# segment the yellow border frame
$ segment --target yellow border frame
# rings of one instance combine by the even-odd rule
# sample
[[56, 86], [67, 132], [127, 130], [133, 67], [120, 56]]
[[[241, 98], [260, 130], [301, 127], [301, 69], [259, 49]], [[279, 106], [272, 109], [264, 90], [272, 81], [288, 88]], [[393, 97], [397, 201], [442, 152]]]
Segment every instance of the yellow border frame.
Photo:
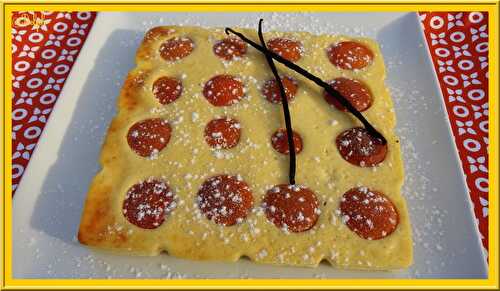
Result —
[[497, 1], [478, 0], [473, 3], [461, 1], [445, 2], [432, 1], [425, 3], [417, 1], [407, 1], [403, 2], [389, 1], [374, 1], [343, 1], [335, 3], [331, 1], [251, 1], [178, 1], [164, 4], [153, 1], [142, 1], [134, 3], [126, 1], [122, 4], [108, 2], [84, 1], [73, 2], [55, 1], [42, 4], [28, 0], [28, 1], [9, 1], [2, 4], [3, 46], [4, 66], [2, 84], [11, 84], [11, 56], [10, 52], [11, 42], [10, 34], [11, 12], [21, 10], [48, 11], [52, 10], [93, 11], [191, 11], [215, 12], [228, 11], [279, 11], [283, 12], [314, 11], [338, 12], [345, 11], [484, 11], [489, 13], [489, 111], [490, 136], [489, 175], [490, 186], [489, 205], [489, 262], [488, 279], [268, 279], [222, 279], [202, 280], [186, 279], [182, 280], [134, 279], [93, 280], [75, 279], [12, 279], [12, 239], [11, 152], [11, 90], [2, 85], [4, 91], [3, 118], [3, 178], [2, 185], [4, 191], [2, 213], [3, 222], [2, 243], [2, 289], [86, 289], [90, 288], [123, 289], [158, 289], [162, 288], [189, 289], [227, 289], [231, 288], [248, 289], [328, 289], [332, 288], [353, 289], [363, 288], [384, 289], [427, 289], [431, 288], [450, 289], [497, 289], [499, 284], [498, 273], [498, 213], [498, 174], [499, 170], [498, 147], [499, 124], [498, 113], [499, 105], [498, 50], [499, 5]]

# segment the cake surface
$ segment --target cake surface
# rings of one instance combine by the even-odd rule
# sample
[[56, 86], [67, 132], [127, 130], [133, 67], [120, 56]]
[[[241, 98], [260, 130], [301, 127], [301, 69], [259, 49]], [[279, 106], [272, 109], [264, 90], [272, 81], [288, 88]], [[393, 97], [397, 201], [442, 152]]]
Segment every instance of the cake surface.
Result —
[[[200, 260], [236, 261], [244, 255], [253, 261], [279, 265], [316, 266], [323, 258], [336, 267], [346, 269], [395, 269], [408, 267], [412, 261], [411, 229], [405, 201], [400, 192], [404, 176], [398, 137], [394, 133], [396, 119], [388, 89], [384, 86], [385, 70], [382, 55], [377, 44], [370, 39], [325, 35], [318, 36], [303, 32], [271, 32], [263, 34], [270, 49], [282, 49], [283, 56], [326, 81], [338, 80], [331, 85], [346, 97], [362, 97], [351, 102], [387, 140], [387, 152], [363, 155], [364, 150], [376, 151], [377, 147], [353, 151], [346, 138], [362, 136], [361, 123], [325, 95], [322, 89], [300, 75], [277, 63], [288, 94], [293, 127], [298, 136], [296, 188], [284, 186], [294, 200], [290, 204], [284, 197], [272, 197], [281, 186], [288, 183], [289, 161], [285, 146], [280, 153], [280, 129], [285, 128], [279, 96], [274, 95], [273, 76], [263, 55], [256, 50], [228, 37], [222, 29], [171, 26], [154, 28], [147, 32], [137, 52], [135, 68], [129, 72], [118, 99], [118, 111], [108, 130], [100, 157], [101, 170], [91, 182], [77, 237], [82, 244], [133, 255], [159, 255], [163, 250], [176, 257]], [[289, 205], [301, 210], [288, 222], [275, 214]], [[256, 30], [238, 29], [246, 36], [258, 42]], [[349, 54], [360, 50], [368, 58], [354, 59]], [[339, 43], [362, 45], [341, 51]], [[306, 193], [294, 198], [294, 192]]]

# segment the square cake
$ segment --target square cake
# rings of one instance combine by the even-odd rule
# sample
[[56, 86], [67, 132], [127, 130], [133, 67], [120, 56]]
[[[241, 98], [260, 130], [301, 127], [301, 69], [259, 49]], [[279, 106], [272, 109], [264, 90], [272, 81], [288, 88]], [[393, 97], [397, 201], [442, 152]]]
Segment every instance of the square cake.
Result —
[[[79, 241], [87, 246], [136, 255], [157, 255], [164, 252], [177, 257], [198, 260], [236, 261], [244, 256], [256, 262], [279, 265], [316, 266], [325, 259], [333, 266], [344, 269], [388, 270], [408, 267], [412, 261], [411, 229], [405, 200], [400, 192], [404, 176], [399, 141], [394, 132], [396, 120], [390, 93], [384, 83], [385, 69], [382, 54], [377, 44], [370, 39], [328, 35], [319, 36], [304, 32], [270, 32], [264, 34], [269, 49], [326, 81], [352, 104], [386, 138], [386, 144], [372, 137], [357, 119], [322, 88], [281, 64], [277, 64], [289, 103], [297, 161], [296, 184], [288, 185], [289, 152], [279, 91], [264, 55], [239, 39], [226, 35], [223, 29], [207, 29], [198, 27], [164, 26], [148, 30], [137, 52], [135, 68], [130, 71], [117, 100], [118, 110], [108, 129], [100, 157], [101, 169], [90, 185], [78, 234]], [[245, 36], [259, 43], [256, 30], [239, 29]]]

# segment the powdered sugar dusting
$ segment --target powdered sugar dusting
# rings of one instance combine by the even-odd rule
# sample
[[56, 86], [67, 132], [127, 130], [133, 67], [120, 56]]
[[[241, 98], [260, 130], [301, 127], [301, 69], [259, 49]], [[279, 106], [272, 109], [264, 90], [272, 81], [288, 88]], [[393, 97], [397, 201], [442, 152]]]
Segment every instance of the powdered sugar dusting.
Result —
[[[43, 237], [26, 245], [33, 250], [35, 259], [51, 262], [47, 264], [47, 277], [55, 277], [59, 274], [67, 274], [64, 276], [85, 277], [133, 277], [141, 278], [156, 277], [173, 278], [196, 277], [189, 268], [182, 267], [179, 261], [169, 258], [169, 264], [157, 263], [164, 258], [143, 260], [134, 258], [134, 263], [121, 264], [116, 261], [98, 253], [90, 255], [84, 252], [68, 255], [68, 246], [76, 242], [64, 242]], [[433, 198], [432, 193], [439, 193], [439, 183], [426, 173], [426, 166], [432, 160], [422, 160], [425, 155], [420, 148], [412, 143], [413, 137], [420, 135], [422, 131], [414, 128], [414, 123], [405, 123], [406, 118], [400, 118], [401, 122], [398, 127], [405, 159], [407, 177], [403, 191], [407, 196], [408, 204], [413, 215], [414, 222], [415, 214], [424, 212], [423, 219], [414, 225], [414, 234], [417, 250], [424, 255], [422, 260], [426, 260], [434, 255], [438, 256], [443, 252], [447, 253], [447, 246], [444, 242], [445, 230], [447, 212], [438, 206], [429, 209], [425, 207]], [[322, 23], [312, 15], [307, 13], [295, 14], [284, 14], [275, 13], [264, 15], [266, 20], [266, 27], [270, 29], [287, 30], [296, 30], [297, 18], [311, 20], [302, 22], [298, 29], [319, 33], [341, 33], [353, 35], [362, 35], [375, 36], [375, 28], [355, 28], [346, 26], [330, 25]], [[418, 110], [426, 106], [426, 97], [410, 92], [419, 88], [410, 88], [416, 84], [411, 84], [408, 88], [401, 86], [391, 88], [398, 112], [409, 102], [401, 99], [413, 99], [422, 101], [413, 103], [412, 110]], [[438, 271], [441, 266], [435, 265], [429, 259], [429, 264], [425, 263], [426, 268], [412, 269], [412, 276], [423, 276]], [[57, 248], [61, 250], [61, 256], [57, 258], [47, 258], [40, 244], [45, 241], [51, 241], [51, 248]], [[182, 22], [191, 25], [204, 24], [204, 20], [196, 15], [184, 14]], [[255, 28], [255, 20], [259, 16], [253, 15], [240, 18], [240, 25]], [[144, 28], [166, 23], [173, 20], [166, 18], [142, 22]], [[60, 267], [65, 258], [74, 263], [76, 272], [66, 271]], [[404, 66], [404, 61], [399, 60], [389, 60], [388, 70]], [[249, 277], [245, 268], [239, 274], [230, 273], [218, 275], [230, 277]], [[330, 277], [331, 274], [318, 271], [313, 271], [318, 278]], [[138, 40], [123, 41], [132, 47], [131, 43]], [[119, 77], [112, 76], [113, 81], [120, 82]], [[203, 277], [212, 277], [212, 274], [204, 274]], [[70, 192], [70, 188], [64, 188], [65, 192]], [[95, 131], [94, 135], [103, 134]]]

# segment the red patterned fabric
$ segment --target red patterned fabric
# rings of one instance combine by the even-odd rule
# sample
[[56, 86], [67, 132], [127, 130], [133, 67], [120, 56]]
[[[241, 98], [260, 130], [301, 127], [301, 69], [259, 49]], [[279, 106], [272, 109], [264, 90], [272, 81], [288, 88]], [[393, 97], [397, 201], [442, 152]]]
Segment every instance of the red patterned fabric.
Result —
[[[421, 12], [420, 16], [422, 24], [447, 108], [457, 147], [473, 204], [484, 246], [488, 249], [488, 72], [488, 14], [483, 12], [459, 13], [437, 13]], [[35, 146], [74, 62], [84, 42], [96, 16], [95, 12], [19, 12], [13, 14], [12, 34], [13, 74], [12, 149], [13, 196]]]
[[433, 13], [420, 12], [421, 22], [437, 74], [448, 113], [456, 144], [469, 190], [484, 247], [488, 250], [488, 193], [489, 189], [488, 176], [488, 131], [489, 127], [488, 120], [489, 111], [488, 92], [488, 18], [487, 12]]
[[96, 16], [96, 12], [17, 12], [13, 13], [11, 33], [12, 37], [12, 136], [12, 194], [13, 196], [48, 118], [74, 62], [88, 34]]

